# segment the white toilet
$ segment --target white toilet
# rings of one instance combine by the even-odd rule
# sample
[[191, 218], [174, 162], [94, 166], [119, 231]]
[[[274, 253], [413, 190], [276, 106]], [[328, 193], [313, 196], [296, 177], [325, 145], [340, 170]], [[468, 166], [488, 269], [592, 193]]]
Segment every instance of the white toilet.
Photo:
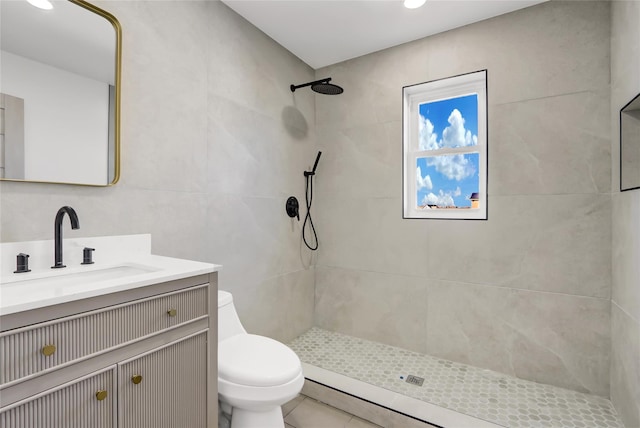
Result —
[[304, 382], [300, 360], [296, 354], [284, 344], [266, 337], [248, 334], [242, 325], [237, 315], [231, 294], [224, 291], [218, 291], [218, 393], [223, 413], [231, 415], [231, 428], [285, 428], [280, 406], [296, 397], [301, 390]]

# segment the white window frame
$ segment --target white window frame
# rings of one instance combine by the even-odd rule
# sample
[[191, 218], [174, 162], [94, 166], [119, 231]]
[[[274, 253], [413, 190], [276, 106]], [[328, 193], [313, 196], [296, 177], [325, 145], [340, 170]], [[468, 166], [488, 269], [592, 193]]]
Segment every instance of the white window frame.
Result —
[[[448, 78], [403, 87], [403, 218], [467, 219], [486, 220], [487, 214], [487, 69]], [[418, 209], [416, 165], [418, 158], [435, 156], [473, 153], [479, 153], [479, 192], [480, 207], [476, 209]], [[435, 150], [419, 150], [419, 108], [420, 104], [460, 97], [473, 94], [477, 95], [478, 113], [477, 121], [478, 125], [477, 145]]]

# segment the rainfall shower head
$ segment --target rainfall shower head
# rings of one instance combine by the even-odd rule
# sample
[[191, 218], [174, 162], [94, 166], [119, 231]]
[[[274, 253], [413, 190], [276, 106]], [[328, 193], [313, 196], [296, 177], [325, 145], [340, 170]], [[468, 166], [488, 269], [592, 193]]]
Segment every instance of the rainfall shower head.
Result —
[[317, 93], [328, 95], [338, 95], [344, 92], [343, 88], [339, 86], [334, 84], [328, 83], [328, 79], [325, 83], [318, 83], [311, 86], [311, 89]]
[[321, 94], [330, 95], [338, 95], [344, 92], [343, 88], [337, 85], [329, 83], [331, 80], [330, 78], [323, 79], [299, 85], [290, 85], [291, 92], [295, 92], [295, 90], [300, 88], [310, 86], [313, 91]]

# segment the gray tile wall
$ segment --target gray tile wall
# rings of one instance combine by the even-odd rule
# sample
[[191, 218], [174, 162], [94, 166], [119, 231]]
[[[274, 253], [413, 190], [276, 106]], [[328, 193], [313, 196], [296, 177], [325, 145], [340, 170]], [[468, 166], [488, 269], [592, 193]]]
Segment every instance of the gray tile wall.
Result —
[[[554, 1], [317, 70], [316, 77], [330, 76], [346, 90], [340, 97], [316, 97], [316, 130], [323, 157], [318, 170], [315, 204], [320, 245], [316, 277], [316, 326], [371, 339], [529, 379], [607, 396], [609, 391], [611, 255], [611, 189], [610, 52], [610, 4], [606, 2], [568, 2]], [[402, 86], [484, 69], [488, 69], [489, 135], [489, 221], [402, 220], [401, 192]]]
[[[95, 3], [115, 15], [123, 27], [122, 146], [122, 179], [115, 187], [105, 188], [2, 182], [1, 241], [52, 239], [54, 214], [61, 205], [72, 205], [79, 214], [81, 229], [73, 232], [66, 225], [65, 236], [97, 236], [115, 234], [152, 233], [153, 253], [223, 264], [219, 286], [234, 293], [240, 317], [249, 331], [288, 341], [312, 326], [314, 269], [309, 267], [309, 253], [300, 249], [300, 225], [286, 217], [283, 206], [290, 193], [302, 198], [304, 183], [302, 172], [315, 157], [315, 108], [310, 91], [289, 92], [289, 84], [313, 79], [314, 71], [218, 1], [99, 1]], [[99, 247], [94, 256], [99, 261]]]
[[640, 190], [619, 192], [619, 111], [623, 106], [640, 92], [640, 3], [636, 1], [614, 1], [612, 5], [611, 70], [612, 178], [612, 332], [611, 379], [611, 399], [622, 419], [627, 427], [640, 427]]

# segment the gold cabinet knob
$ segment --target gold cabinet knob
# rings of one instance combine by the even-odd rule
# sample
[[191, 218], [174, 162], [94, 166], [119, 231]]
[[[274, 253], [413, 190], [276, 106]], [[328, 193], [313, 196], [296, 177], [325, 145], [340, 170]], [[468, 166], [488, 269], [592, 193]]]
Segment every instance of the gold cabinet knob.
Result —
[[171, 317], [175, 317], [177, 314], [177, 310], [175, 309], [171, 309], [167, 311], [167, 314]]
[[56, 350], [56, 346], [51, 344], [43, 347], [41, 351], [44, 356], [50, 356], [54, 354]]
[[108, 394], [106, 390], [100, 390], [96, 392], [96, 397], [98, 401], [101, 401], [107, 398]]
[[142, 376], [140, 375], [133, 375], [131, 379], [132, 383], [137, 385], [137, 384], [141, 383], [142, 379]]

